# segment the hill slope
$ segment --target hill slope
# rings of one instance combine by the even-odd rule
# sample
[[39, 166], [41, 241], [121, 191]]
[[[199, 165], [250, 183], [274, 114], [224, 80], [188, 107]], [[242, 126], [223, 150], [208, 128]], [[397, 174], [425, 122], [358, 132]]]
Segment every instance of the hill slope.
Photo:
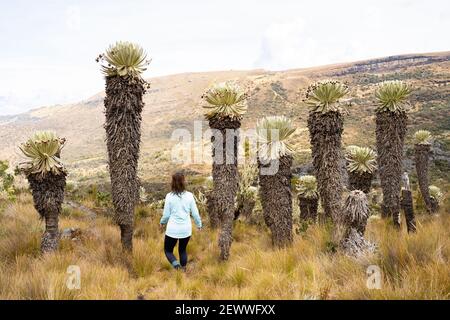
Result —
[[[215, 82], [233, 80], [248, 88], [250, 93], [249, 110], [243, 122], [243, 128], [251, 128], [259, 117], [266, 115], [285, 115], [294, 119], [299, 128], [296, 135], [297, 153], [295, 157], [296, 166], [309, 160], [309, 146], [306, 128], [307, 109], [301, 102], [307, 85], [313, 81], [325, 78], [337, 78], [348, 83], [351, 89], [352, 105], [345, 124], [344, 144], [374, 145], [373, 89], [376, 83], [388, 79], [401, 79], [410, 82], [415, 88], [412, 99], [410, 134], [418, 128], [430, 130], [439, 137], [435, 149], [437, 158], [440, 162], [442, 175], [448, 172], [448, 152], [450, 144], [450, 52], [396, 56], [351, 63], [312, 68], [272, 72], [262, 70], [209, 72], [205, 73], [187, 73], [149, 79], [152, 87], [145, 96], [145, 107], [143, 115], [143, 125], [141, 173], [143, 179], [157, 181], [175, 166], [169, 163], [171, 146], [174, 142], [169, 140], [175, 128], [186, 128], [192, 132], [195, 120], [202, 120], [201, 95], [208, 86]], [[52, 129], [69, 140], [62, 156], [69, 166], [72, 179], [80, 181], [106, 178], [106, 154], [104, 138], [103, 92], [91, 98], [73, 105], [45, 107], [15, 116], [0, 117], [0, 159], [8, 159], [16, 164], [20, 158], [16, 146], [35, 130]], [[206, 173], [210, 168], [206, 165], [191, 165], [192, 170]], [[205, 122], [202, 129], [208, 128]]]

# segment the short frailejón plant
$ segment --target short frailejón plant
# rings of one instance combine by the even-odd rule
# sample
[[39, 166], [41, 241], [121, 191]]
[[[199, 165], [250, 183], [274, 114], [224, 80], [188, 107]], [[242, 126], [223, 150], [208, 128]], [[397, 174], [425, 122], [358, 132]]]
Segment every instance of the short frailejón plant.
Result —
[[368, 219], [370, 214], [369, 205], [366, 194], [360, 190], [352, 190], [346, 198], [343, 208], [343, 223], [345, 226], [344, 236], [341, 242], [341, 246], [347, 254], [358, 257], [366, 254], [372, 252], [375, 248], [373, 244], [364, 239], [364, 235]]
[[377, 105], [376, 112], [376, 143], [378, 156], [377, 160], [383, 196], [382, 213], [383, 217], [391, 216], [396, 227], [400, 227], [400, 202], [401, 176], [403, 171], [402, 164], [404, 141], [407, 128], [407, 120], [406, 107], [408, 103], [407, 99], [412, 89], [405, 83], [401, 81], [387, 81], [379, 84], [375, 92], [375, 96]]
[[100, 55], [97, 60], [101, 62], [106, 81], [106, 97], [104, 103], [106, 120], [105, 125], [112, 193], [112, 198], [115, 211], [114, 219], [120, 228], [122, 245], [124, 250], [131, 252], [134, 224], [134, 209], [139, 200], [139, 189], [140, 185], [137, 174], [141, 135], [141, 114], [144, 106], [143, 97], [149, 84], [142, 79], [142, 74], [149, 62], [146, 58], [146, 54], [140, 46], [129, 42], [117, 42], [106, 50], [105, 54]]
[[296, 184], [296, 187], [298, 194], [304, 198], [313, 199], [313, 198], [317, 199], [319, 196], [317, 189], [317, 181], [315, 177], [311, 175], [304, 175], [299, 178]]
[[59, 137], [53, 132], [36, 132], [27, 142], [18, 147], [27, 159], [20, 164], [20, 169], [25, 175], [29, 183], [32, 193], [35, 207], [40, 215], [45, 221], [45, 231], [41, 240], [41, 251], [45, 253], [57, 250], [59, 241], [59, 232], [58, 228], [59, 216], [64, 198], [64, 191], [66, 183], [66, 170], [60, 158], [61, 151], [65, 144], [65, 139]]
[[424, 130], [418, 130], [414, 135], [414, 144], [419, 145], [431, 145], [433, 142], [433, 137], [430, 131]]
[[429, 188], [430, 197], [434, 203], [433, 205], [434, 207], [434, 211], [436, 211], [440, 208], [439, 207], [443, 200], [444, 196], [440, 188], [436, 186], [432, 185], [430, 185]]
[[366, 193], [370, 191], [372, 179], [373, 179], [376, 168], [376, 153], [371, 149], [367, 147], [349, 146], [346, 151], [347, 168], [349, 179], [350, 190], [360, 190]]
[[311, 175], [304, 175], [299, 178], [296, 183], [296, 190], [298, 194], [298, 198], [300, 211], [300, 218], [303, 220], [308, 220], [316, 223], [318, 217], [317, 216], [318, 204], [319, 196], [317, 188], [317, 181], [315, 177]]
[[293, 239], [292, 230], [293, 225], [292, 208], [291, 172], [292, 160], [292, 149], [289, 144], [288, 140], [295, 131], [291, 120], [283, 116], [275, 116], [261, 119], [257, 124], [258, 146], [258, 158], [260, 193], [264, 219], [272, 234], [272, 241], [275, 246], [280, 247], [284, 247], [290, 245]]
[[27, 160], [21, 164], [21, 169], [26, 173], [34, 174], [38, 173], [44, 175], [49, 172], [54, 174], [58, 174], [64, 171], [64, 167], [59, 157], [60, 152], [65, 143], [65, 139], [59, 139], [54, 132], [48, 131], [44, 131], [40, 132], [37, 132], [25, 143], [18, 147], [27, 158]]
[[345, 201], [343, 209], [344, 214], [344, 220], [347, 225], [355, 229], [362, 235], [364, 234], [368, 217], [369, 219], [369, 205], [367, 200], [367, 196], [360, 190], [352, 190], [349, 194]]
[[217, 227], [220, 223], [221, 229], [219, 237], [220, 257], [223, 261], [228, 259], [232, 240], [232, 231], [234, 215], [234, 205], [238, 187], [238, 151], [239, 129], [241, 125], [241, 120], [247, 109], [246, 102], [247, 94], [234, 84], [228, 83], [223, 83], [215, 85], [206, 91], [202, 97], [207, 104], [203, 107], [207, 110], [204, 117], [209, 121], [209, 126], [214, 131], [211, 138], [213, 162], [212, 168], [213, 186], [212, 192], [208, 196], [208, 200], [212, 203], [208, 207], [214, 209], [209, 211], [211, 227]]

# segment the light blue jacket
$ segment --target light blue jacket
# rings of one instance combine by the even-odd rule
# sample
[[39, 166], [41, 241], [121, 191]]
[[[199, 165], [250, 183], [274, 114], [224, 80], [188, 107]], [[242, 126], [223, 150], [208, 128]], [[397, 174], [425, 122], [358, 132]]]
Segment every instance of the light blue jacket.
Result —
[[202, 228], [202, 222], [192, 193], [185, 191], [181, 195], [177, 195], [171, 192], [166, 195], [163, 214], [159, 224], [166, 225], [167, 223], [166, 235], [173, 238], [180, 239], [190, 237], [192, 234], [192, 225], [190, 215], [194, 218], [194, 222], [198, 228]]

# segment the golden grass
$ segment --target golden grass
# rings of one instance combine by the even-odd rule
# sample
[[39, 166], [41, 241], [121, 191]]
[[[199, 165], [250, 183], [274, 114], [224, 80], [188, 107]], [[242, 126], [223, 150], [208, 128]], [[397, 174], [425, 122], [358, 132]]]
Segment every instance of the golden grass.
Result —
[[[430, 217], [424, 214], [418, 214], [418, 233], [411, 235], [395, 231], [388, 222], [377, 218], [370, 219], [366, 237], [378, 244], [379, 249], [376, 254], [356, 260], [339, 253], [329, 253], [327, 244], [331, 237], [328, 229], [318, 225], [310, 227], [305, 234], [295, 236], [294, 244], [290, 249], [276, 250], [272, 248], [267, 230], [238, 221], [235, 226], [230, 260], [224, 264], [218, 261], [217, 232], [206, 229], [201, 232], [195, 232], [188, 248], [191, 262], [186, 273], [178, 272], [171, 269], [163, 254], [163, 235], [158, 228], [158, 215], [154, 213], [137, 221], [133, 257], [122, 257], [118, 230], [107, 217], [100, 216], [93, 222], [83, 218], [78, 212], [66, 213], [61, 219], [61, 228], [72, 227], [82, 228], [82, 236], [79, 241], [63, 240], [57, 253], [41, 257], [39, 251], [39, 244], [42, 227], [29, 195], [21, 195], [16, 203], [7, 205], [0, 215], [0, 299], [135, 299], [141, 294], [147, 299], [420, 299], [450, 299], [450, 215], [443, 208], [438, 216]], [[368, 289], [366, 285], [366, 268], [370, 265], [377, 265], [381, 268], [383, 277], [381, 290]], [[69, 265], [78, 265], [81, 271], [81, 290], [69, 290], [66, 285], [68, 276], [67, 269]]]

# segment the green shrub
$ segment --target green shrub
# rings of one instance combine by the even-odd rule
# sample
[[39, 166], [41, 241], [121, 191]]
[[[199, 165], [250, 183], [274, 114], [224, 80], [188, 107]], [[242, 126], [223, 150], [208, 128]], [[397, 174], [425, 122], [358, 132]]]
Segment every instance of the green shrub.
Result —
[[0, 199], [8, 200], [13, 201], [16, 199], [16, 191], [14, 187], [14, 175], [6, 171], [9, 169], [9, 163], [6, 161], [0, 161]]
[[111, 205], [111, 194], [108, 192], [97, 191], [95, 198], [95, 202], [97, 206], [103, 207], [107, 207]]

